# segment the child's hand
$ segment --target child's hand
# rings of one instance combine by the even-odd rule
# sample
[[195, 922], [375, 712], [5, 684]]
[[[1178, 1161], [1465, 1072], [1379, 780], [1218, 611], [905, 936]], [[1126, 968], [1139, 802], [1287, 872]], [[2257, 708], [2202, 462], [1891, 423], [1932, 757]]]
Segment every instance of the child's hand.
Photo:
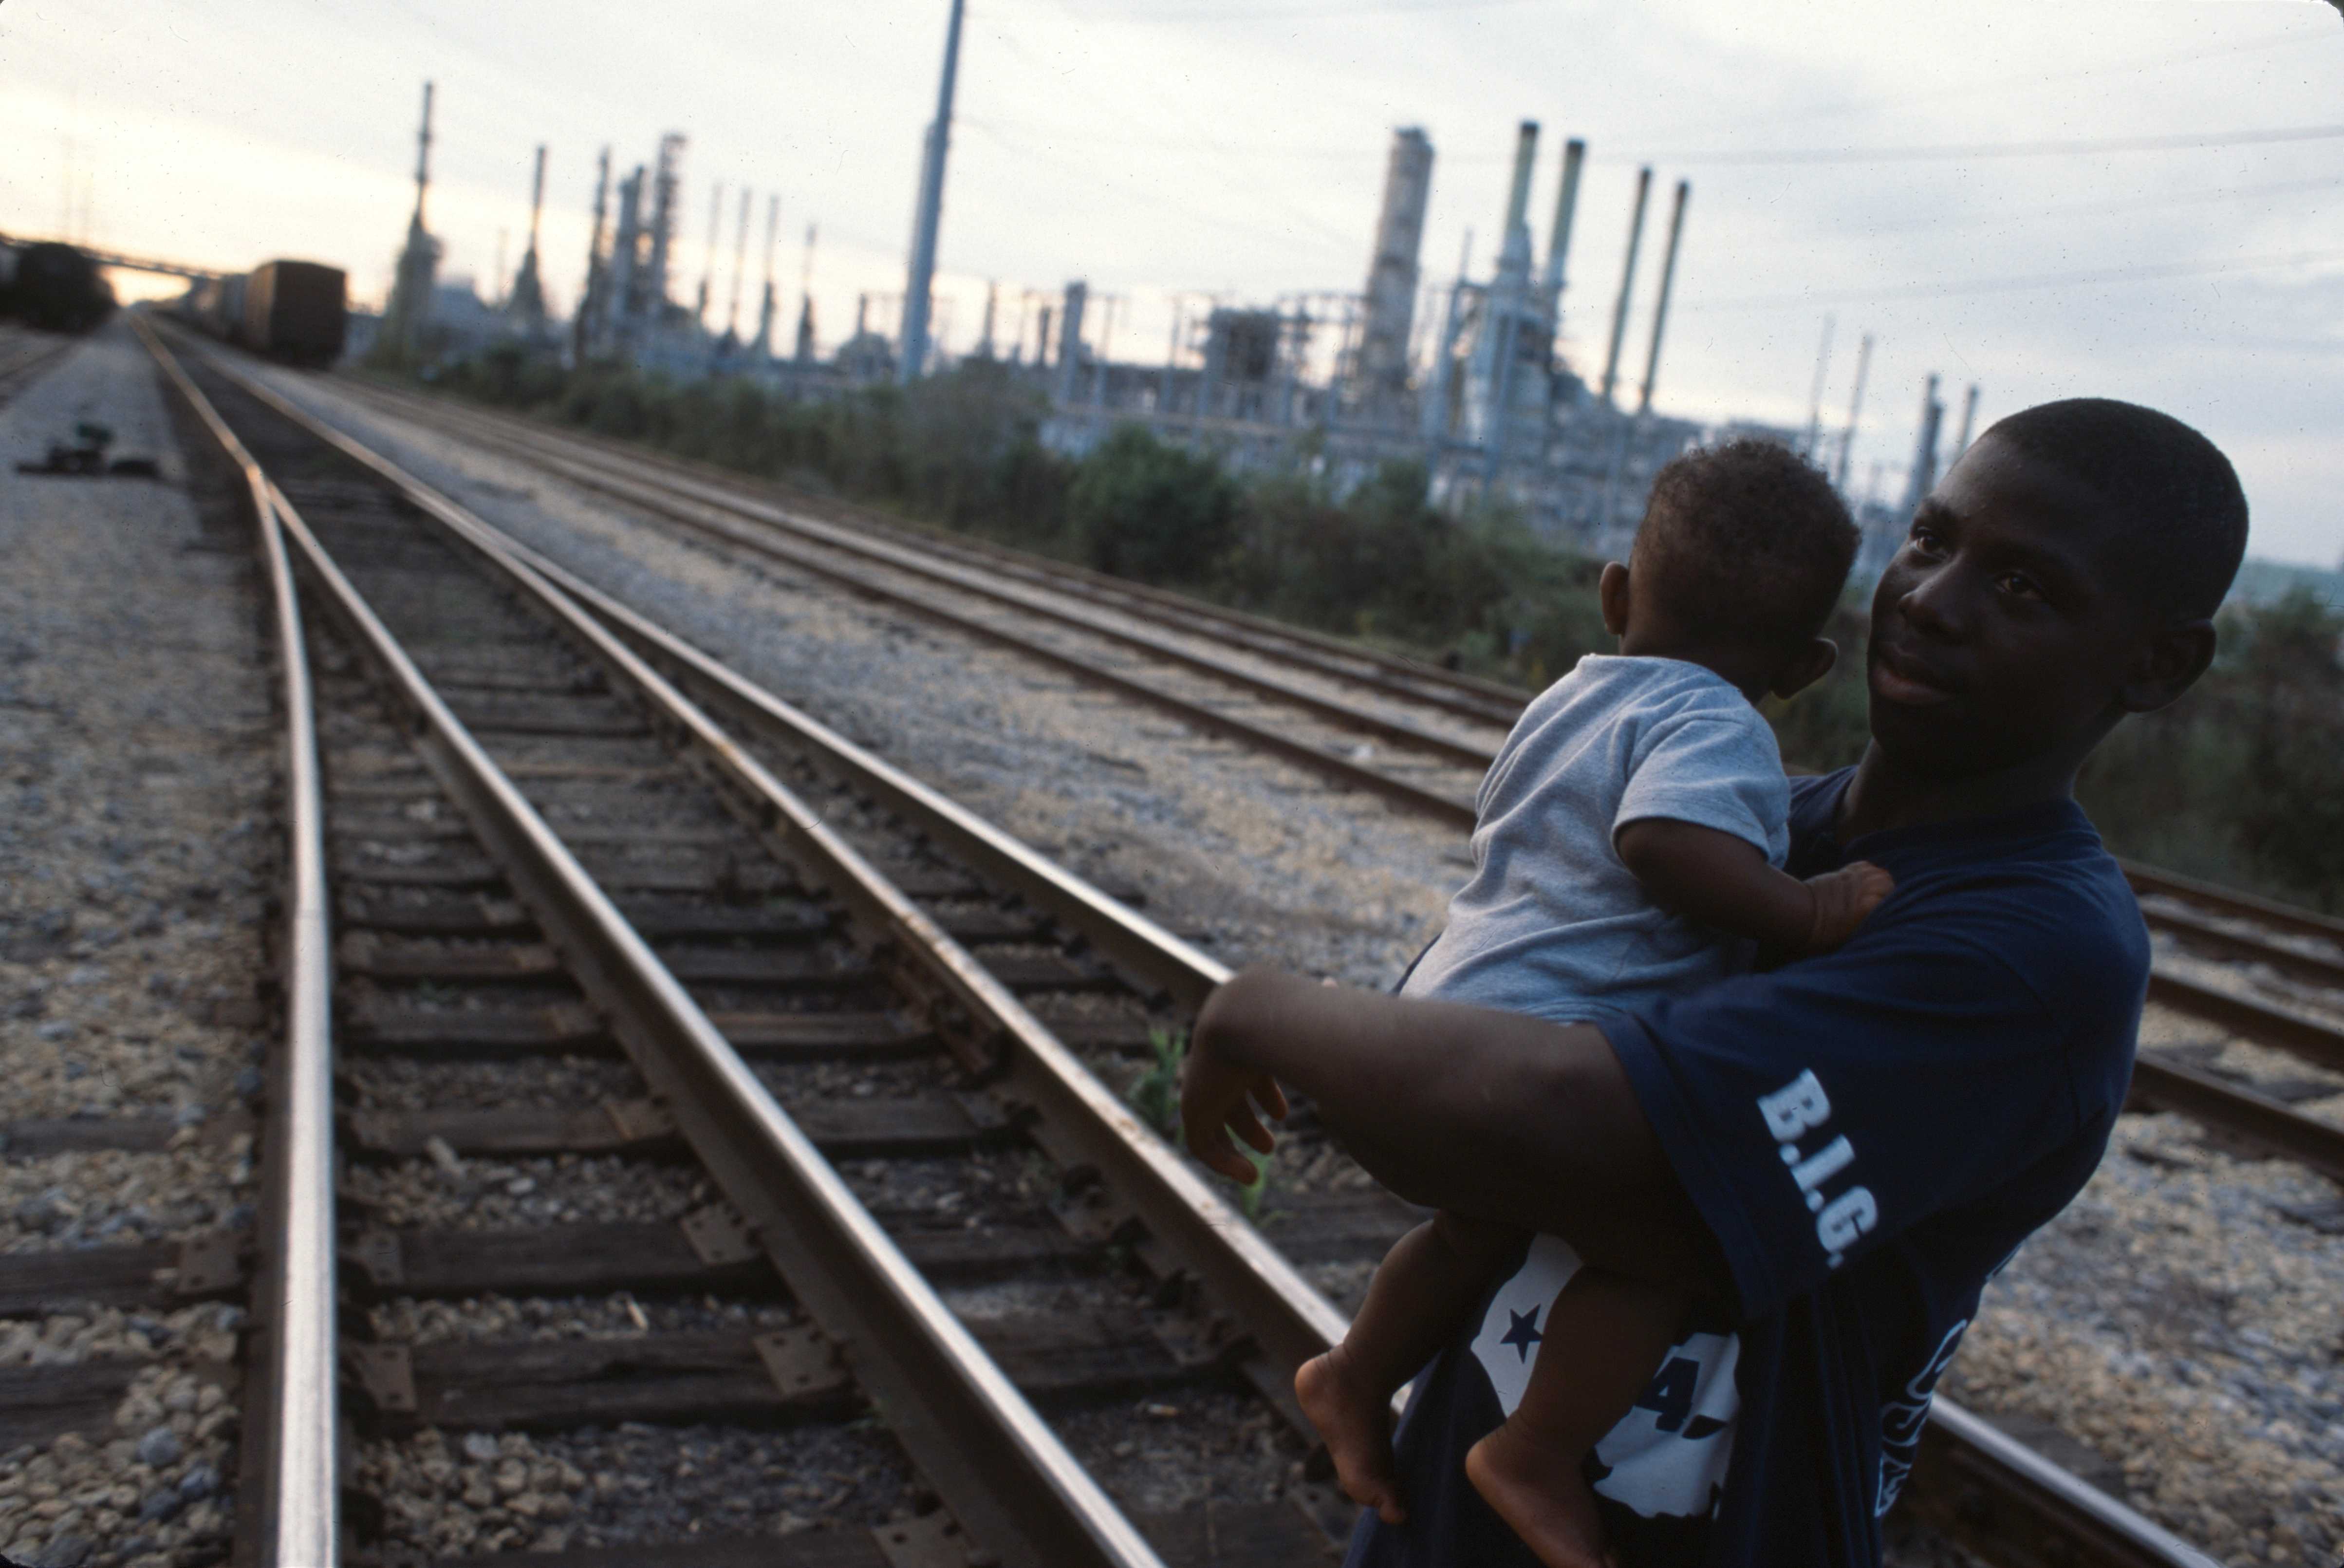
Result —
[[1180, 1104], [1184, 1138], [1189, 1150], [1207, 1168], [1242, 1185], [1250, 1185], [1258, 1178], [1255, 1166], [1237, 1148], [1230, 1131], [1265, 1156], [1274, 1149], [1276, 1140], [1260, 1118], [1283, 1119], [1289, 1111], [1283, 1092], [1268, 1074], [1233, 1066], [1209, 1048], [1192, 1041], [1182, 1072]]
[[1858, 861], [1840, 869], [1805, 880], [1813, 898], [1814, 909], [1806, 951], [1817, 954], [1834, 949], [1852, 937], [1871, 912], [1894, 890], [1892, 875], [1874, 864]]

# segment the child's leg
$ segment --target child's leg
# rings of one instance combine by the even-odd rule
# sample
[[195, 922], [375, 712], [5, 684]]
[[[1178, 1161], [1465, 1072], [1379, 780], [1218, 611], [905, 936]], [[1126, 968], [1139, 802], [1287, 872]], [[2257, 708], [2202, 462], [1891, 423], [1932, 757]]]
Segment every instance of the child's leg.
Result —
[[1391, 1249], [1371, 1280], [1363, 1305], [1340, 1345], [1302, 1366], [1296, 1378], [1297, 1399], [1322, 1436], [1347, 1494], [1395, 1524], [1405, 1519], [1394, 1472], [1389, 1440], [1389, 1401], [1399, 1386], [1429, 1362], [1455, 1331], [1510, 1248], [1520, 1242], [1522, 1232], [1442, 1212], [1408, 1233]]
[[1467, 1473], [1484, 1497], [1549, 1568], [1597, 1568], [1606, 1562], [1593, 1495], [1580, 1473], [1581, 1462], [1647, 1387], [1682, 1325], [1686, 1300], [1682, 1292], [1583, 1268], [1563, 1287], [1550, 1310], [1529, 1382], [1512, 1417], [1468, 1452]]

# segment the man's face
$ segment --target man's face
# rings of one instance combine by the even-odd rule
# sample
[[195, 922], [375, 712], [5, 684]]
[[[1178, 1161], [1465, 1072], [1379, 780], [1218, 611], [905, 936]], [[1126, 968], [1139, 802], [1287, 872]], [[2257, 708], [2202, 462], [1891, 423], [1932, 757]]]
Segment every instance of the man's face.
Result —
[[1905, 542], [1885, 570], [1874, 597], [1867, 666], [1872, 734], [1892, 760], [1922, 774], [1951, 780], [2056, 755], [2081, 756], [2113, 721], [2118, 688], [2135, 670], [2152, 620], [2119, 564], [2123, 521], [2078, 481], [1989, 434], [1967, 451], [1920, 507]]

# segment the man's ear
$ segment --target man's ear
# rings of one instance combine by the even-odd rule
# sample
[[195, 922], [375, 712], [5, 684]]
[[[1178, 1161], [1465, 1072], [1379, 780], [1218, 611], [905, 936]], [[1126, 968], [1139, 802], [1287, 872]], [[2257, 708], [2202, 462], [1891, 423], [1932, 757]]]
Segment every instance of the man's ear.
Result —
[[2128, 713], [2147, 713], [2161, 709], [2177, 699], [2206, 673], [2215, 655], [2218, 637], [2212, 619], [2201, 617], [2170, 623], [2156, 633], [2137, 657], [2130, 676], [2117, 693], [2117, 704]]
[[1787, 699], [1823, 678], [1835, 666], [1838, 655], [1837, 644], [1829, 638], [1816, 637], [1785, 667], [1772, 689], [1773, 696]]
[[1605, 563], [1599, 581], [1599, 602], [1602, 620], [1608, 632], [1615, 637], [1624, 636], [1629, 623], [1630, 596], [1630, 572], [1627, 566], [1616, 561]]

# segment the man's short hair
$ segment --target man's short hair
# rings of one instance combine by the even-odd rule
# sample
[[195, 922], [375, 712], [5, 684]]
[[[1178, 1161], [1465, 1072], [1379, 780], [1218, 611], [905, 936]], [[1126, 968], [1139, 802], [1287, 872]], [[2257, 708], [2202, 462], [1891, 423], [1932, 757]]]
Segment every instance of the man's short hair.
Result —
[[1631, 568], [1690, 630], [1751, 645], [1789, 648], [1818, 635], [1839, 597], [1857, 549], [1860, 535], [1844, 504], [1822, 470], [1783, 445], [1747, 438], [1685, 452], [1665, 464], [1657, 475], [1632, 551]]
[[2213, 614], [2228, 591], [2246, 550], [2248, 505], [2231, 462], [2205, 435], [2176, 418], [2145, 407], [2115, 400], [2086, 398], [2040, 404], [2003, 419], [1985, 432], [2065, 472], [2099, 495], [2126, 522], [2125, 554], [2139, 582], [2161, 612], [2193, 617]]

